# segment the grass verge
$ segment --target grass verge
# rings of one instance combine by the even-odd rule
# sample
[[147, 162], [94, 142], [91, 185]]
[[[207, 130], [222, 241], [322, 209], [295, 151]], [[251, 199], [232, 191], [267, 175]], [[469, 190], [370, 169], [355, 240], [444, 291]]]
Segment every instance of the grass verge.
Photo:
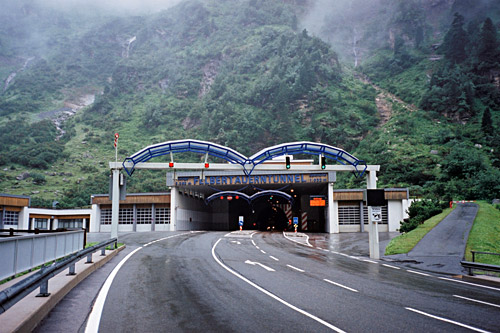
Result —
[[[485, 202], [478, 202], [480, 208], [478, 212], [472, 228], [469, 234], [466, 248], [465, 259], [468, 261], [472, 261], [471, 250], [487, 252], [500, 253], [500, 211], [490, 204]], [[487, 264], [500, 265], [500, 256], [490, 255], [476, 254], [475, 261]]]
[[401, 254], [406, 253], [413, 249], [418, 242], [433, 228], [447, 216], [453, 209], [447, 208], [443, 210], [443, 212], [430, 218], [420, 225], [415, 229], [407, 233], [405, 233], [392, 239], [386, 248], [385, 255]]

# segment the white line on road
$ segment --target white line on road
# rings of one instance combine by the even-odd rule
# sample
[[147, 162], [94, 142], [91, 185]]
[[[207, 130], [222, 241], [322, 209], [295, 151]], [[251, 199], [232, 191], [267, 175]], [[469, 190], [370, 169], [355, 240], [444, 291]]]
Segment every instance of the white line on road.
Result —
[[354, 292], [358, 292], [358, 290], [348, 287], [339, 283], [337, 283], [333, 281], [327, 279], [323, 279], [324, 281], [337, 286]]
[[[98, 294], [95, 302], [86, 324], [85, 333], [97, 333], [98, 331], [102, 313], [106, 298], [112, 283], [115, 277], [120, 269], [127, 260], [134, 254], [144, 247], [139, 247], [130, 253], [118, 263], [106, 280]], [[188, 234], [191, 233], [182, 233], [162, 238], [159, 240], [163, 240]], [[153, 243], [151, 242], [146, 245]]]
[[463, 327], [474, 331], [486, 333], [490, 332], [477, 328], [458, 322], [448, 319], [437, 316], [420, 311], [412, 308], [406, 307], [404, 308], [408, 310], [435, 319], [450, 323], [455, 325]]
[[465, 284], [474, 286], [484, 288], [493, 290], [500, 291], [500, 288], [491, 287], [489, 286], [472, 283], [459, 280], [448, 278], [442, 277], [438, 277], [439, 279], [449, 281]]
[[254, 246], [257, 246], [253, 239], [251, 241]]
[[130, 253], [124, 258], [120, 262], [113, 270], [106, 280], [99, 293], [94, 304], [86, 325], [85, 333], [91, 333], [98, 332], [101, 316], [106, 298], [111, 285], [115, 277], [120, 269], [127, 260], [134, 254], [144, 247], [139, 247]]
[[363, 260], [363, 261], [375, 264], [378, 264], [378, 262], [366, 259]]
[[425, 276], [431, 276], [428, 274], [416, 271], [410, 270], [406, 270], [406, 271], [411, 273], [420, 275]]
[[291, 268], [300, 272], [305, 272], [305, 271], [301, 269], [288, 264], [287, 263], [287, 267]]
[[340, 333], [344, 333], [344, 331], [329, 323], [324, 320], [309, 313], [289, 303], [256, 284], [246, 278], [238, 273], [234, 271], [225, 265], [219, 260], [215, 254], [215, 249], [221, 239], [219, 239], [212, 248], [212, 255], [215, 261], [222, 267], [229, 272], [263, 293], [283, 304], [291, 309], [304, 315], [331, 329], [335, 331]]
[[469, 298], [457, 295], [452, 295], [455, 297], [470, 301], [479, 303], [491, 306], [500, 308], [500, 305], [495, 304], [482, 301]]
[[398, 267], [386, 264], [382, 264], [383, 266], [399, 270], [401, 268], [399, 267]]
[[262, 264], [258, 262], [254, 262], [249, 260], [246, 260], [245, 262], [246, 264], [255, 265], [253, 266], [257, 265], [267, 270], [268, 271], [272, 272], [276, 271], [274, 269]]
[[262, 250], [259, 250], [264, 254], [266, 254], [266, 252]]
[[301, 244], [299, 245], [304, 245], [309, 247], [313, 247], [309, 242], [309, 236], [305, 235], [306, 239], [305, 243], [302, 243], [298, 241], [293, 239], [290, 237], [286, 235], [285, 231], [283, 231], [283, 236], [287, 239], [296, 243]]
[[259, 246], [255, 246], [256, 248], [260, 250], [260, 247]]
[[279, 261], [279, 259], [273, 256], [269, 256], [270, 258], [276, 261]]

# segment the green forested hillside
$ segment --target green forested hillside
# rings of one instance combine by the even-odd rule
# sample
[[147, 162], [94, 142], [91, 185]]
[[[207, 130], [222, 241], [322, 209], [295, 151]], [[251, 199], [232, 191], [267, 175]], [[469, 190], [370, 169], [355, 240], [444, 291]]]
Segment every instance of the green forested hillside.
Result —
[[[168, 140], [191, 138], [214, 141], [249, 155], [266, 146], [291, 141], [317, 141], [343, 148], [372, 164], [382, 164], [379, 186], [409, 186], [413, 194], [470, 199], [495, 197], [500, 193], [499, 156], [499, 89], [492, 81], [498, 65], [498, 8], [486, 0], [475, 16], [464, 18], [462, 26], [469, 24], [467, 48], [476, 50], [457, 62], [453, 50], [458, 4], [442, 9], [439, 16], [413, 29], [403, 17], [417, 11], [424, 18], [428, 1], [388, 1], [384, 12], [375, 4], [357, 15], [373, 15], [361, 21], [356, 30], [365, 42], [359, 66], [353, 67], [349, 50], [341, 37], [350, 31], [347, 23], [341, 30], [337, 22], [318, 20], [326, 37], [307, 25], [321, 1], [274, 1], [252, 0], [215, 1], [189, 0], [163, 11], [137, 15], [117, 15], [109, 12], [61, 11], [37, 1], [9, 2], [0, 19], [0, 193], [32, 194], [34, 203], [42, 205], [56, 199], [64, 206], [85, 206], [92, 193], [107, 192], [108, 176], [107, 162], [114, 160], [113, 135], [119, 131], [119, 160], [148, 145]], [[142, 172], [134, 175], [127, 186], [129, 191], [164, 191], [161, 173]], [[338, 186], [359, 186], [359, 181], [344, 176]], [[485, 13], [491, 14], [490, 25], [486, 23]], [[380, 31], [372, 32], [377, 21]]]

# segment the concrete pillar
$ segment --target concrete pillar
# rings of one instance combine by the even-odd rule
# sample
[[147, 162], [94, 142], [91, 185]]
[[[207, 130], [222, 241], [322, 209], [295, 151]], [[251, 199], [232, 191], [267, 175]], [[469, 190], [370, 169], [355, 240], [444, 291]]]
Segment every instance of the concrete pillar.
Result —
[[367, 189], [375, 189], [377, 188], [376, 179], [377, 181], [376, 175], [376, 171], [369, 171], [367, 175]]
[[137, 230], [137, 211], [136, 204], [134, 204], [133, 207], [133, 231], [136, 232]]
[[328, 211], [327, 232], [330, 233], [339, 233], [338, 208], [338, 202], [333, 200], [333, 190], [334, 184], [329, 182], [328, 187]]
[[120, 172], [119, 169], [113, 169], [112, 172], [113, 177], [112, 182], [113, 180], [112, 187], [112, 215], [111, 234], [110, 238], [116, 238], [118, 235], [119, 210], [119, 201], [120, 197], [119, 182], [119, 176]]
[[155, 205], [156, 204], [152, 203], [151, 212], [152, 216], [151, 214], [151, 231], [155, 231], [155, 224], [156, 218], [155, 209]]
[[360, 232], [364, 232], [364, 202], [362, 201], [360, 201]]
[[178, 197], [178, 191], [177, 187], [172, 187], [171, 192], [170, 214], [170, 231], [175, 231], [176, 229], [177, 212], [177, 208], [178, 204], [177, 205]]
[[5, 229], [4, 224], [5, 219], [6, 209], [4, 206], [0, 215], [0, 229]]

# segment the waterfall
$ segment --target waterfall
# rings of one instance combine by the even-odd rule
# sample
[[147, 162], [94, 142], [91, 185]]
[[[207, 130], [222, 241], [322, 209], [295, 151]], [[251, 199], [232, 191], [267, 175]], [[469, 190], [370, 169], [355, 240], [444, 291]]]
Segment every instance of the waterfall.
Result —
[[125, 46], [125, 49], [122, 54], [124, 58], [128, 58], [129, 56], [130, 47], [133, 42], [136, 41], [136, 36], [133, 37], [127, 40], [127, 42]]

